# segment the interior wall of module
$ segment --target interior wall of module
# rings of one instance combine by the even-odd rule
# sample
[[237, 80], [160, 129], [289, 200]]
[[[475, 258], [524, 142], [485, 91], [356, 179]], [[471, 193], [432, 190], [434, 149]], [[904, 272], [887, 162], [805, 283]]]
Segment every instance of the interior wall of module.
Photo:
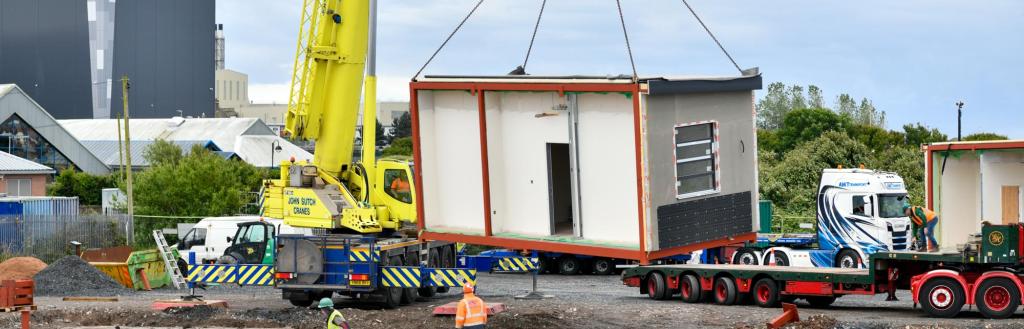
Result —
[[1024, 153], [1013, 151], [1006, 151], [992, 150], [983, 152], [980, 156], [981, 186], [980, 190], [982, 203], [982, 220], [992, 223], [1004, 224], [1021, 222], [1021, 187], [1024, 187]]
[[215, 1], [205, 0], [177, 0], [171, 1], [149, 0], [116, 1], [115, 16], [115, 35], [112, 79], [115, 85], [112, 91], [110, 112], [111, 118], [117, 118], [123, 111], [120, 81], [121, 75], [128, 75], [131, 82], [129, 105], [132, 118], [167, 118], [178, 115], [199, 117], [214, 117], [214, 33]]
[[980, 163], [979, 158], [972, 152], [962, 152], [944, 159], [941, 155], [933, 157], [932, 171], [934, 176], [933, 180], [939, 183], [939, 197], [934, 210], [939, 216], [936, 237], [941, 248], [953, 248], [968, 241], [968, 236], [973, 232], [980, 232], [981, 212], [979, 191], [981, 186]]
[[62, 119], [92, 118], [91, 75], [90, 67], [89, 28], [87, 18], [86, 1], [46, 0], [2, 0], [0, 4], [0, 84], [11, 83], [16, 84], [55, 118]]
[[[578, 220], [578, 233], [555, 225], [554, 216], [565, 216], [564, 212], [553, 212], [552, 185], [565, 181], [565, 168], [564, 163], [552, 163], [552, 157], [564, 157], [570, 141], [568, 96], [552, 92], [510, 92], [488, 91], [485, 95], [485, 102], [492, 234], [497, 236], [536, 237], [566, 236], [592, 241], [638, 246], [639, 238], [632, 98], [618, 93], [574, 93], [578, 110], [576, 155], [578, 159]], [[427, 230], [482, 233], [484, 220], [482, 175], [479, 136], [478, 95], [463, 91], [420, 91], [419, 95], [419, 132], [421, 149], [425, 223]]]
[[482, 234], [484, 229], [484, 211], [482, 194], [483, 186], [480, 156], [479, 125], [476, 96], [464, 91], [419, 92], [419, 130], [421, 162], [416, 165], [421, 172], [424, 216], [423, 221], [429, 230], [476, 234]]
[[646, 97], [646, 156], [649, 179], [649, 213], [656, 217], [647, 230], [656, 233], [651, 244], [654, 250], [724, 238], [739, 233], [756, 231], [760, 225], [757, 221], [757, 149], [752, 92], [748, 90], [723, 92], [685, 92], [662, 94], [653, 93]]

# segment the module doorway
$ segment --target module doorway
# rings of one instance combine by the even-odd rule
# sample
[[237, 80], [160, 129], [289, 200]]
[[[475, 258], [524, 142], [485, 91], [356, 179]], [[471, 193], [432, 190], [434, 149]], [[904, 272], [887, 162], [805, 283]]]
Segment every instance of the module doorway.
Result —
[[566, 143], [546, 143], [548, 176], [548, 193], [551, 230], [551, 235], [562, 236], [573, 236], [577, 230], [578, 224], [575, 220], [573, 203], [572, 174], [570, 145]]

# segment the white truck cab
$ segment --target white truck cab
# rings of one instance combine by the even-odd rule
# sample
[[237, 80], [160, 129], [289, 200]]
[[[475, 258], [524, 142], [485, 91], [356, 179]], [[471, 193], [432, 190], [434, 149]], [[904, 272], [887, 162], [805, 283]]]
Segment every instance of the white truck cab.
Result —
[[766, 250], [754, 247], [742, 248], [733, 253], [732, 262], [742, 264], [773, 264], [785, 266], [862, 268], [869, 255], [879, 251], [900, 251], [909, 249], [912, 233], [909, 218], [904, 215], [902, 208], [908, 202], [906, 186], [902, 178], [895, 173], [866, 169], [823, 169], [818, 189], [816, 207], [816, 234], [772, 240]]
[[199, 263], [215, 263], [219, 257], [224, 256], [224, 251], [233, 244], [229, 238], [234, 238], [239, 224], [249, 222], [262, 221], [273, 224], [277, 229], [275, 234], [313, 234], [312, 229], [306, 228], [297, 228], [283, 224], [283, 220], [256, 216], [227, 216], [225, 217], [210, 217], [201, 219], [178, 241], [177, 248], [182, 259], [187, 262], [190, 251], [195, 253], [195, 261]]

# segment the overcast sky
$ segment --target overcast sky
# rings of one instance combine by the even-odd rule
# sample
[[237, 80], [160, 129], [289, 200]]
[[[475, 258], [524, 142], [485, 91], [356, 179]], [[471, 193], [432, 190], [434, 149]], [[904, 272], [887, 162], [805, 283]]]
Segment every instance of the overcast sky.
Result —
[[[889, 129], [897, 129], [905, 123], [920, 122], [956, 136], [956, 99], [965, 100], [964, 134], [985, 130], [1024, 139], [1024, 62], [1024, 1], [1008, 0], [972, 1], [903, 0], [822, 1], [818, 0], [781, 1], [689, 0], [741, 67], [760, 67], [766, 86], [773, 81], [802, 85], [815, 84], [823, 89], [830, 106], [838, 93], [848, 93], [858, 99], [867, 97], [888, 114]], [[286, 102], [291, 69], [295, 56], [300, 0], [217, 0], [217, 22], [225, 24], [227, 68], [249, 74], [250, 96], [255, 102]], [[627, 74], [631, 71], [614, 1], [550, 0], [547, 5], [527, 69], [533, 75], [572, 74]], [[679, 0], [623, 0], [623, 10], [640, 76], [697, 75], [737, 75], [733, 67]], [[477, 0], [382, 0], [379, 6], [379, 100], [407, 100], [409, 79]], [[428, 68], [425, 74], [503, 75], [522, 62], [541, 0], [487, 0]]]

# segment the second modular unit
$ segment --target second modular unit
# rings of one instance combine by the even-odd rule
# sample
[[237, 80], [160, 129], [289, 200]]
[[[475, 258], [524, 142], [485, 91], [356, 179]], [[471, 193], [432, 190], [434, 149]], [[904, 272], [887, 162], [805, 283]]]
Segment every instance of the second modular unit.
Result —
[[762, 87], [761, 75], [719, 78], [655, 78], [635, 80], [630, 77], [552, 77], [518, 76], [478, 77], [429, 76], [411, 84], [418, 219], [423, 238], [523, 249], [539, 250], [647, 261], [709, 247], [753, 240], [758, 226], [757, 148], [753, 91]]

